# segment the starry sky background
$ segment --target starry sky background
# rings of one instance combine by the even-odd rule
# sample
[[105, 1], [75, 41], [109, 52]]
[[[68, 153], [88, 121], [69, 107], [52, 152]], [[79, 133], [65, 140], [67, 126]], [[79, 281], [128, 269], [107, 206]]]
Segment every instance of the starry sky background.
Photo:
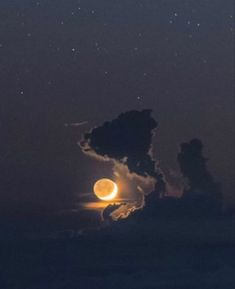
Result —
[[[180, 143], [195, 137], [201, 138], [205, 146], [205, 155], [209, 157], [209, 167], [216, 179], [222, 182], [226, 205], [234, 203], [234, 139], [233, 32], [233, 0], [127, 0], [123, 1], [113, 0], [63, 0], [51, 1], [13, 0], [0, 2], [0, 128], [1, 132], [0, 155], [1, 164], [0, 189], [1, 212], [6, 215], [27, 213], [34, 214], [69, 209], [77, 202], [79, 194], [90, 192], [94, 180], [103, 175], [109, 173], [109, 169], [83, 155], [77, 144], [82, 134], [94, 126], [117, 117], [120, 113], [133, 109], [151, 108], [159, 125], [154, 143], [154, 153], [167, 173], [178, 170], [176, 158]], [[87, 120], [87, 125], [79, 127], [67, 127], [64, 123], [74, 123]]]

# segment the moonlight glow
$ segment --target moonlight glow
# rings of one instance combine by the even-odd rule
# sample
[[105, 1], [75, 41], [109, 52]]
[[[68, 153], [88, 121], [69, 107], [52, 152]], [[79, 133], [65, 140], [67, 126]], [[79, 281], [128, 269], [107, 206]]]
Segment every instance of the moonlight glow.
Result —
[[104, 178], [97, 181], [94, 186], [94, 192], [96, 196], [100, 199], [104, 201], [110, 201], [114, 199], [117, 195], [118, 191], [118, 187], [116, 183], [109, 179]]

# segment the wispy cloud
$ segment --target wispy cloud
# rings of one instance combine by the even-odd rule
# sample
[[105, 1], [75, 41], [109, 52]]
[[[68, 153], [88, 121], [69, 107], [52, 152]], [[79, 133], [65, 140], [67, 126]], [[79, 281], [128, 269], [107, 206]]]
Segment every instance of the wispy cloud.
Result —
[[89, 122], [87, 121], [80, 121], [82, 122], [69, 123], [65, 123], [64, 126], [67, 127], [79, 127], [87, 124]]

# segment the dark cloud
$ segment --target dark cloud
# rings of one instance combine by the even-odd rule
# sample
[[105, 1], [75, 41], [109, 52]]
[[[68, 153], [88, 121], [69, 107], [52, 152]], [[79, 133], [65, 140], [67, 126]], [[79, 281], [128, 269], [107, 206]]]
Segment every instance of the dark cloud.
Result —
[[188, 179], [191, 190], [195, 191], [199, 190], [200, 191], [206, 191], [214, 189], [215, 184], [213, 178], [209, 172], [207, 168], [207, 159], [202, 155], [203, 146], [202, 142], [198, 139], [194, 139], [187, 143], [181, 143], [181, 150], [178, 155], [178, 160], [182, 174]]
[[203, 146], [202, 142], [198, 139], [192, 139], [189, 143], [185, 143], [181, 144], [181, 150], [178, 155], [178, 160], [182, 174], [187, 179], [188, 183], [188, 187], [184, 190], [183, 199], [190, 201], [194, 204], [195, 209], [202, 214], [210, 214], [213, 212], [217, 212], [221, 210], [222, 198], [221, 188], [219, 183], [215, 182], [213, 177], [209, 172], [207, 167], [207, 163], [208, 159], [203, 156]]
[[154, 132], [158, 125], [151, 115], [151, 110], [143, 110], [141, 111], [130, 111], [122, 114], [112, 121], [106, 122], [102, 126], [92, 129], [91, 132], [85, 134], [83, 139], [80, 143], [83, 152], [99, 159], [113, 162], [113, 169], [114, 175], [122, 179], [123, 181], [128, 179], [135, 186], [133, 193], [129, 192], [130, 201], [124, 203], [111, 213], [114, 219], [123, 218], [127, 217], [130, 213], [136, 209], [143, 208], [145, 196], [153, 190], [156, 183], [156, 195], [161, 191], [165, 189], [165, 184], [162, 175], [156, 167], [156, 163], [151, 154], [152, 143], [152, 139]]
[[203, 147], [202, 142], [198, 139], [192, 139], [190, 142], [181, 144], [181, 149], [178, 155], [178, 160], [181, 171], [181, 190], [183, 191], [181, 196], [174, 196], [174, 194], [170, 195], [169, 187], [171, 191], [176, 187], [177, 190], [178, 185], [169, 183], [169, 180], [165, 181], [162, 178], [163, 186], [167, 190], [161, 195], [158, 194], [160, 184], [158, 183], [153, 191], [145, 197], [145, 203], [144, 210], [134, 212], [131, 217], [131, 223], [134, 219], [138, 223], [148, 221], [156, 221], [160, 218], [166, 219], [171, 218], [175, 219], [178, 218], [198, 218], [219, 217], [222, 213], [222, 196], [220, 184], [216, 182], [210, 173], [207, 168], [207, 160], [203, 155]]
[[102, 126], [92, 129], [91, 132], [84, 135], [84, 140], [80, 143], [85, 153], [94, 153], [105, 158], [113, 159], [127, 165], [130, 171], [142, 176], [155, 176], [155, 163], [150, 154], [151, 145], [151, 141], [153, 134], [153, 130], [157, 127], [157, 123], [151, 116], [151, 110], [145, 110], [141, 111], [130, 111], [126, 113], [122, 113], [117, 119], [109, 122], [105, 122]]
[[[118, 205], [110, 206], [103, 211], [103, 218], [108, 220], [110, 216], [114, 220], [127, 218], [132, 212], [137, 211], [132, 215], [139, 217], [147, 216], [152, 217], [162, 215], [162, 216], [171, 215], [179, 216], [193, 214], [204, 216], [210, 214], [221, 212], [221, 196], [220, 185], [216, 183], [207, 168], [207, 160], [202, 154], [203, 147], [202, 142], [196, 138], [187, 143], [181, 144], [181, 149], [178, 155], [178, 160], [181, 171], [181, 176], [177, 182], [181, 179], [181, 183], [174, 184], [170, 179], [166, 180], [164, 175], [158, 167], [151, 153], [153, 132], [157, 127], [157, 123], [151, 116], [151, 110], [144, 110], [142, 111], [130, 111], [122, 114], [117, 118], [91, 130], [91, 132], [85, 134], [83, 139], [80, 144], [83, 152], [99, 159], [113, 162], [113, 172], [123, 183], [129, 182], [129, 188], [132, 187], [127, 193], [128, 201], [124, 201]], [[175, 197], [179, 191], [178, 198]], [[135, 211], [144, 208], [145, 210]]]

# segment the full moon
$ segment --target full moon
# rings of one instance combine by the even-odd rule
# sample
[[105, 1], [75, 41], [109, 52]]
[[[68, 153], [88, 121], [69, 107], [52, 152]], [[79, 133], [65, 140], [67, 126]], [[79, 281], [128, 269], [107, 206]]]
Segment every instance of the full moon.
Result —
[[96, 196], [100, 199], [104, 201], [109, 201], [114, 199], [117, 195], [118, 191], [118, 187], [116, 183], [109, 179], [105, 178], [104, 178], [97, 181], [94, 186], [94, 192]]

